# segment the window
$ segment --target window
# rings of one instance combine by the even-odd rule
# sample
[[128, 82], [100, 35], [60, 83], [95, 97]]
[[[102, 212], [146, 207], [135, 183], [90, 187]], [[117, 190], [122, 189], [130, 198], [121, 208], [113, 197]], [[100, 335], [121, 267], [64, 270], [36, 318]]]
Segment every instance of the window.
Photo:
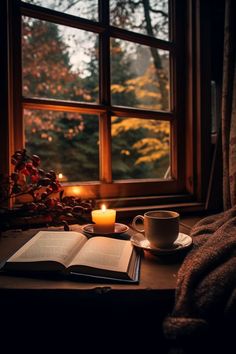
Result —
[[[61, 173], [65, 191], [87, 197], [107, 199], [119, 206], [125, 206], [200, 201], [204, 198], [203, 167], [207, 156], [203, 150], [207, 130], [202, 125], [203, 108], [194, 96], [197, 92], [201, 95], [204, 67], [201, 62], [201, 76], [197, 75], [200, 48], [192, 42], [192, 36], [199, 36], [193, 19], [199, 9], [191, 7], [191, 1], [159, 0], [126, 1], [122, 0], [101, 1], [97, 0], [57, 1], [45, 0], [5, 1], [1, 6], [9, 16], [7, 25], [2, 32], [3, 39], [8, 43], [9, 55], [4, 65], [9, 71], [8, 83], [5, 87], [9, 94], [7, 99], [2, 97], [5, 109], [4, 115], [11, 133], [9, 140], [4, 139], [3, 154], [24, 145], [30, 152], [40, 155], [45, 167]], [[196, 51], [196, 57], [188, 56], [189, 50]], [[199, 147], [194, 146], [198, 138]]]

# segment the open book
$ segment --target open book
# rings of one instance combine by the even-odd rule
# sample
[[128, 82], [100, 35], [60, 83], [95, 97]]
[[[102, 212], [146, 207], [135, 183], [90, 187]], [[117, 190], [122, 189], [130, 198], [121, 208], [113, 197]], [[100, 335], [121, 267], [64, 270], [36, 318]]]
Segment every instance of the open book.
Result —
[[85, 277], [91, 279], [108, 279], [129, 282], [138, 282], [140, 259], [139, 255], [129, 240], [124, 240], [98, 236], [89, 239], [81, 233], [70, 231], [40, 231], [24, 245], [12, 256], [7, 261], [4, 266], [4, 271], [39, 273], [44, 272], [53, 273], [59, 273], [67, 275]]

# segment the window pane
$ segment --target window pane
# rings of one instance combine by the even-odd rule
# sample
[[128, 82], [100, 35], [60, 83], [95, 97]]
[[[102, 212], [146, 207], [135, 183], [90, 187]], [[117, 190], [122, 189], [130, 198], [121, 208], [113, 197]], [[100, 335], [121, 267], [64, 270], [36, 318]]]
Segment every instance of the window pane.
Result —
[[132, 31], [144, 34], [161, 39], [165, 40], [169, 40], [169, 15], [168, 0], [142, 0], [138, 1], [116, 0], [110, 0], [110, 7], [111, 25], [119, 27]]
[[24, 2], [30, 3], [36, 5], [55, 10], [61, 12], [93, 20], [98, 21], [98, 0], [76, 0], [78, 1], [70, 0], [62, 0], [64, 1], [58, 0], [25, 0]]
[[155, 178], [169, 178], [168, 170], [170, 163], [170, 123], [165, 121], [160, 121], [149, 119], [112, 117], [112, 164], [113, 178], [116, 179], [132, 179]]
[[30, 97], [52, 98], [57, 99], [79, 101], [94, 102], [98, 102], [98, 70], [97, 47], [98, 37], [96, 34], [40, 20], [36, 20], [28, 17], [23, 17], [22, 55], [23, 69], [23, 95]]
[[169, 66], [169, 52], [151, 47], [116, 39], [111, 39], [111, 92], [112, 104], [117, 105], [128, 106], [140, 108], [166, 111], [169, 110], [170, 83]]
[[42, 161], [42, 168], [48, 170], [52, 169], [57, 173], [63, 173], [63, 180], [68, 182], [79, 181], [98, 180], [99, 167], [98, 158], [98, 117], [93, 115], [88, 115], [76, 113], [60, 112], [41, 110], [24, 110], [25, 137], [26, 141], [25, 145], [27, 150], [32, 154], [36, 154], [40, 156]]

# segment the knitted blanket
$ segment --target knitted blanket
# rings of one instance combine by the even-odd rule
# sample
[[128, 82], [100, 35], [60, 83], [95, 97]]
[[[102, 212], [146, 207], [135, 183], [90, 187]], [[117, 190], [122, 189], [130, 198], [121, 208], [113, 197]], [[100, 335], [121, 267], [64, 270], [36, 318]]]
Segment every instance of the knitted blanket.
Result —
[[164, 335], [170, 342], [170, 353], [236, 353], [236, 206], [228, 211], [204, 218], [194, 226], [191, 235], [193, 238], [193, 248], [187, 255], [179, 271], [177, 285], [175, 303], [172, 314], [165, 319], [163, 325]]

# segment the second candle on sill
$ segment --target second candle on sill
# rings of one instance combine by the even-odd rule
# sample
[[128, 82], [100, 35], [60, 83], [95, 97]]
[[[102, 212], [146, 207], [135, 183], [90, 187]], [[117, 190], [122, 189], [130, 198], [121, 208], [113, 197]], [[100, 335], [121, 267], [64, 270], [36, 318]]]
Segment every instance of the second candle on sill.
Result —
[[115, 228], [116, 210], [112, 209], [106, 209], [106, 205], [102, 205], [102, 208], [99, 210], [93, 210], [92, 213], [92, 220], [95, 224], [94, 225], [94, 231], [97, 233], [113, 233]]

